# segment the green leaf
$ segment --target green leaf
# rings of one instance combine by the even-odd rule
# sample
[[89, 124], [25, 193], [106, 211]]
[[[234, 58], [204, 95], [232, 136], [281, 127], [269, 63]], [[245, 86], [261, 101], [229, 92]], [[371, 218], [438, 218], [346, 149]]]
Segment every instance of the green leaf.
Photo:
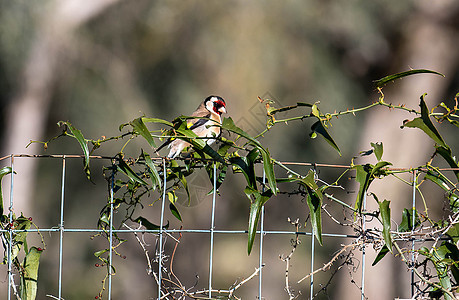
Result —
[[250, 255], [253, 245], [259, 220], [261, 213], [262, 206], [268, 201], [273, 194], [271, 190], [268, 190], [262, 193], [254, 189], [247, 187], [244, 191], [248, 197], [252, 199], [250, 207], [249, 219], [248, 226], [248, 254]]
[[262, 156], [264, 165], [264, 169], [268, 180], [268, 184], [273, 193], [277, 195], [277, 186], [274, 173], [273, 164], [270, 155], [269, 151], [262, 146], [259, 141], [249, 135], [240, 128], [236, 126], [231, 118], [224, 118], [221, 127], [222, 128], [231, 132], [233, 132], [245, 138], [248, 142], [259, 150]]
[[[415, 209], [413, 214], [413, 209], [409, 209], [405, 208], [402, 213], [402, 220], [399, 226], [398, 227], [398, 231], [401, 232], [408, 232], [413, 230], [421, 224], [419, 217], [419, 216], [416, 210]], [[413, 221], [414, 221], [414, 228], [413, 225]], [[413, 220], [413, 216], [415, 219]]]
[[274, 194], [276, 194], [277, 190], [276, 178], [274, 172], [274, 165], [269, 152], [267, 148], [266, 151], [261, 151], [261, 153], [263, 160], [263, 166], [266, 178], [267, 178], [269, 188], [273, 191]]
[[320, 118], [320, 111], [316, 103], [314, 103], [311, 108], [311, 114], [316, 117], [319, 118]]
[[[24, 232], [19, 231], [21, 232], [13, 233], [13, 243], [11, 251], [11, 259], [14, 260], [18, 255], [20, 251], [23, 246], [25, 247], [27, 242], [26, 240], [28, 233], [27, 231], [22, 231]], [[21, 213], [21, 216], [14, 221], [14, 225], [16, 230], [26, 230], [30, 229], [32, 223], [31, 222], [28, 218], [25, 218]], [[6, 263], [6, 261], [7, 257], [5, 255], [4, 259], [4, 263]], [[25, 251], [27, 251], [27, 248], [25, 248]]]
[[370, 145], [374, 148], [374, 152], [377, 159], [379, 161], [381, 160], [383, 153], [383, 145], [380, 141], [380, 143], [370, 143]]
[[459, 250], [456, 245], [447, 241], [445, 241], [443, 245], [447, 250], [446, 258], [452, 260], [451, 267], [451, 272], [456, 282], [458, 282], [459, 280], [459, 270], [458, 266], [459, 260]]
[[174, 124], [168, 121], [162, 119], [156, 118], [149, 118], [143, 117], [141, 118], [144, 124], [145, 123], [157, 123], [169, 126], [170, 127], [174, 127]]
[[23, 266], [23, 276], [21, 276], [20, 294], [22, 300], [33, 300], [36, 298], [37, 290], [38, 275], [39, 261], [42, 251], [40, 248], [32, 247], [24, 259]]
[[407, 127], [414, 128], [418, 128], [425, 132], [431, 139], [435, 141], [436, 144], [447, 149], [450, 149], [448, 145], [446, 144], [441, 136], [431, 121], [429, 115], [429, 111], [426, 104], [424, 100], [425, 94], [420, 97], [421, 116], [411, 121], [404, 122], [402, 128]]
[[4, 215], [3, 214], [4, 209], [3, 200], [2, 187], [1, 183], [4, 176], [11, 173], [12, 172], [12, 168], [10, 167], [2, 167], [4, 168], [0, 169], [0, 216]]
[[[140, 224], [146, 228], [148, 230], [160, 230], [161, 228], [161, 226], [150, 222], [146, 218], [139, 216], [133, 221]], [[163, 229], [168, 229], [169, 225], [169, 221], [167, 224], [163, 226]]]
[[374, 177], [375, 176], [384, 176], [386, 173], [386, 171], [381, 169], [387, 166], [392, 165], [392, 163], [385, 161], [380, 161], [374, 166], [370, 174]]
[[365, 164], [367, 165], [357, 165], [353, 167], [356, 171], [356, 180], [359, 184], [359, 192], [358, 192], [356, 201], [355, 206], [356, 210], [360, 213], [362, 209], [363, 200], [365, 195], [372, 180], [371, 179], [370, 173], [372, 168], [370, 164]]
[[336, 143], [335, 143], [333, 139], [330, 135], [321, 121], [319, 120], [312, 125], [311, 128], [312, 131], [318, 133], [323, 136], [328, 143], [337, 151], [340, 156], [342, 155], [340, 150]]
[[[445, 242], [437, 249], [433, 249], [432, 256], [431, 254], [431, 259], [435, 266], [440, 283], [441, 286], [446, 290], [451, 290], [452, 286], [451, 280], [448, 271], [448, 264], [445, 260], [449, 251], [446, 247]], [[445, 300], [453, 300], [448, 294], [444, 293]]]
[[[175, 178], [173, 177], [178, 178], [183, 187], [187, 195], [188, 201], [190, 204], [191, 199], [187, 181], [185, 174], [182, 167], [178, 165], [177, 161], [173, 160], [170, 165], [170, 169], [171, 171], [173, 176], [170, 177]], [[168, 177], [167, 180], [168, 180], [172, 179]]]
[[385, 77], [381, 79], [374, 81], [376, 87], [382, 87], [389, 82], [391, 82], [404, 77], [416, 74], [425, 73], [429, 73], [439, 75], [443, 77], [446, 77], [442, 74], [434, 71], [422, 69], [414, 69], [416, 70], [411, 70], [391, 75]]
[[156, 189], [156, 185], [161, 191], [162, 185], [162, 181], [156, 168], [149, 154], [144, 152], [142, 149], [142, 153], [141, 155], [145, 160], [145, 162], [148, 167], [149, 172], [150, 174], [150, 178], [152, 182], [153, 189]]
[[321, 208], [323, 201], [323, 195], [321, 191], [315, 182], [314, 173], [311, 169], [308, 173], [304, 178], [294, 177], [290, 179], [296, 181], [306, 188], [307, 194], [306, 200], [310, 213], [310, 218], [313, 234], [321, 246], [323, 244], [322, 237], [321, 214]]
[[372, 264], [372, 266], [375, 266], [388, 252], [389, 254], [389, 250], [387, 246], [385, 245], [384, 245], [379, 252]]
[[389, 162], [381, 161], [374, 166], [370, 164], [362, 165], [356, 165], [352, 168], [356, 170], [356, 181], [360, 184], [358, 193], [355, 205], [356, 210], [360, 213], [362, 209], [363, 200], [366, 193], [372, 181], [377, 177], [386, 175], [386, 171], [382, 169], [389, 165], [393, 165]]
[[156, 148], [156, 145], [154, 141], [153, 137], [143, 121], [143, 118], [139, 118], [135, 119], [129, 123], [133, 128], [135, 132], [145, 138], [145, 139], [152, 148]]
[[459, 241], [459, 224], [455, 223], [457, 224], [452, 225], [450, 229], [447, 232], [447, 234], [452, 240], [455, 244]]
[[98, 258], [102, 257], [100, 256], [109, 251], [108, 249], [102, 249], [104, 250], [100, 250], [94, 253], [94, 256]]
[[77, 129], [69, 122], [60, 121], [59, 123], [58, 121], [58, 126], [60, 126], [65, 125], [70, 131], [73, 136], [78, 142], [83, 151], [84, 157], [84, 170], [88, 179], [90, 179], [90, 173], [89, 162], [90, 158], [89, 155], [90, 153], [87, 142], [84, 137], [81, 131]]
[[447, 194], [450, 204], [450, 209], [454, 212], [455, 212], [459, 211], [459, 197], [458, 195], [454, 193], [457, 189], [454, 187], [450, 188], [448, 184], [449, 180], [442, 174], [436, 171], [432, 170], [428, 170], [425, 176], [425, 179], [433, 182], [443, 189]]
[[[435, 154], [440, 154], [450, 166], [452, 168], [459, 168], [459, 165], [455, 159], [453, 158], [451, 150], [448, 146], [448, 148], [440, 146], [436, 146], [436, 150]], [[459, 180], [459, 170], [453, 170], [454, 174], [455, 173], [457, 180]]]
[[171, 212], [178, 220], [182, 222], [182, 219], [180, 214], [175, 204], [178, 198], [177, 197], [174, 192], [169, 192], [167, 193], [170, 203], [169, 207]]
[[382, 232], [385, 243], [390, 252], [392, 253], [392, 236], [390, 231], [391, 227], [391, 223], [390, 206], [389, 208], [390, 201], [386, 200], [379, 202], [379, 207], [383, 226], [383, 230]]
[[[216, 183], [216, 187], [217, 193], [219, 188], [225, 179], [227, 173], [228, 165], [215, 162], [217, 165], [216, 164], [217, 174]], [[211, 183], [212, 185], [214, 181], [214, 173], [213, 166], [214, 162], [206, 164], [206, 170]], [[213, 187], [207, 194], [207, 195], [211, 195], [214, 191]]]
[[128, 176], [131, 181], [144, 185], [148, 186], [148, 183], [138, 176], [121, 157], [119, 157], [118, 162], [117, 169], [123, 173], [127, 176]]
[[314, 235], [318, 241], [320, 245], [323, 245], [322, 238], [321, 215], [321, 208], [322, 200], [320, 196], [318, 196], [322, 194], [317, 193], [317, 191], [312, 190], [308, 185], [307, 187], [308, 195], [306, 199], [310, 211], [311, 223]]
[[248, 186], [251, 188], [256, 190], [256, 178], [254, 166], [255, 161], [258, 157], [259, 153], [257, 147], [248, 153], [246, 157], [234, 156], [229, 159], [236, 171], [242, 172], [245, 177]]

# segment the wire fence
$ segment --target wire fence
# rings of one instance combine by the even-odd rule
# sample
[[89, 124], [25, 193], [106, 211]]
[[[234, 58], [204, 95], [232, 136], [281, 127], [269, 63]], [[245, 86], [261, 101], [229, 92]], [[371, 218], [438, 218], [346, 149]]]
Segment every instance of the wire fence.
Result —
[[[161, 226], [156, 230], [151, 230], [144, 228], [128, 228], [116, 229], [113, 223], [115, 210], [114, 195], [115, 179], [112, 174], [109, 187], [110, 209], [108, 240], [108, 270], [104, 298], [109, 299], [115, 299], [119, 298], [114, 294], [113, 271], [112, 267], [116, 249], [115, 236], [121, 234], [135, 235], [148, 233], [157, 236], [158, 242], [155, 252], [157, 265], [155, 273], [156, 295], [150, 295], [150, 299], [172, 299], [171, 295], [164, 294], [163, 286], [164, 284], [163, 271], [165, 264], [170, 262], [170, 255], [165, 254], [165, 240], [173, 234], [188, 235], [198, 234], [207, 236], [208, 257], [207, 292], [205, 296], [209, 298], [216, 297], [221, 291], [214, 275], [215, 269], [215, 249], [217, 242], [216, 237], [222, 237], [226, 239], [247, 234], [247, 229], [217, 229], [215, 225], [218, 217], [216, 210], [218, 194], [217, 195], [216, 168], [214, 164], [213, 175], [212, 199], [210, 209], [210, 222], [207, 228], [196, 229], [168, 228]], [[71, 295], [66, 295], [66, 287], [63, 278], [66, 266], [64, 262], [65, 250], [65, 243], [72, 239], [72, 234], [77, 233], [96, 235], [105, 232], [99, 228], [75, 228], [66, 225], [66, 217], [68, 213], [65, 209], [69, 170], [67, 166], [70, 160], [81, 160], [81, 155], [11, 155], [2, 159], [3, 163], [7, 163], [14, 172], [18, 159], [52, 159], [60, 162], [59, 195], [59, 220], [57, 225], [47, 228], [32, 228], [25, 230], [17, 230], [13, 226], [0, 231], [10, 238], [5, 245], [7, 281], [1, 283], [6, 289], [6, 294], [0, 297], [7, 300], [16, 299], [18, 281], [14, 277], [15, 272], [12, 260], [14, 248], [12, 237], [14, 233], [25, 232], [58, 233], [57, 268], [57, 291], [47, 292], [47, 296], [54, 299], [71, 299]], [[318, 251], [312, 230], [275, 230], [266, 228], [267, 223], [265, 206], [263, 206], [260, 218], [260, 225], [257, 231], [258, 247], [258, 253], [252, 253], [252, 256], [257, 256], [257, 267], [251, 275], [239, 280], [235, 285], [242, 284], [249, 280], [257, 282], [256, 295], [257, 299], [271, 299], [266, 291], [265, 274], [265, 266], [266, 238], [270, 236], [282, 236], [297, 237], [309, 239], [310, 248], [303, 248], [308, 261], [303, 270], [310, 269], [309, 284], [309, 294], [301, 297], [312, 299], [316, 296], [317, 291], [324, 286], [316, 283], [314, 271], [323, 266], [316, 258]], [[359, 298], [365, 299], [367, 259], [365, 242], [356, 250], [360, 251], [360, 282], [354, 283], [360, 289]], [[16, 175], [11, 175], [8, 186], [4, 183], [3, 192], [4, 196], [9, 193], [9, 198], [5, 197], [4, 203], [8, 203], [8, 216], [11, 223], [15, 212], [15, 201], [14, 188], [16, 184]], [[359, 237], [355, 234], [329, 232], [324, 228], [323, 236], [332, 239], [348, 241]], [[162, 189], [159, 224], [165, 224], [166, 218], [166, 205], [169, 201], [166, 197], [166, 189]], [[289, 163], [297, 166], [311, 168], [318, 170], [325, 167], [340, 168], [350, 168], [347, 166], [301, 163]], [[412, 207], [416, 208], [416, 175], [414, 171], [411, 181], [412, 187]], [[90, 159], [102, 161], [107, 164], [111, 164], [112, 157], [94, 156]], [[415, 294], [415, 276], [411, 270], [411, 297]], [[53, 275], [40, 273], [41, 278], [47, 277], [47, 281], [53, 281]], [[160, 163], [164, 174], [166, 174], [166, 162], [164, 158]], [[163, 187], [167, 186], [166, 176], [163, 176]], [[363, 209], [366, 209], [366, 196], [363, 201]], [[363, 219], [363, 230], [365, 231], [365, 219]], [[415, 241], [411, 241], [413, 250], [415, 246]], [[40, 290], [40, 277], [37, 284]]]

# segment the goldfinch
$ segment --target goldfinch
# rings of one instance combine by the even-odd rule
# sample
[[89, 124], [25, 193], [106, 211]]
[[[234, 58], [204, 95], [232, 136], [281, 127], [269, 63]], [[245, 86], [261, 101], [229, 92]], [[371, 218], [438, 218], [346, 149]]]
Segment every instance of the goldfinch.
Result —
[[[220, 127], [212, 125], [216, 123], [221, 124], [221, 115], [226, 112], [226, 104], [223, 98], [213, 95], [206, 98], [198, 107], [191, 116], [196, 118], [187, 121], [188, 128], [194, 132], [198, 137], [205, 138], [208, 145], [211, 145], [220, 134]], [[167, 145], [170, 150], [167, 156], [168, 159], [173, 159], [179, 155], [186, 147], [190, 146], [190, 143], [180, 139], [173, 139], [169, 138], [166, 142], [157, 149], [157, 152]]]

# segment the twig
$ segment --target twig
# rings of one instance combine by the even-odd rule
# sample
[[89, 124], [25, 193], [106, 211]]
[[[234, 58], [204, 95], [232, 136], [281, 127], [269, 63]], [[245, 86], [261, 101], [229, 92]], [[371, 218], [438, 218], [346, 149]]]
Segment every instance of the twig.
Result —
[[[133, 233], [138, 242], [142, 249], [146, 257], [147, 263], [148, 263], [148, 267], [147, 274], [150, 275], [153, 273], [153, 269], [151, 265], [150, 258], [147, 250], [144, 244], [145, 243], [141, 241], [136, 231], [133, 231]], [[129, 227], [127, 224], [123, 223], [124, 224], [122, 225], [131, 230], [133, 230], [133, 228]], [[141, 224], [137, 229], [137, 230], [141, 228], [143, 226]]]
[[324, 272], [328, 270], [339, 257], [339, 256], [350, 248], [354, 249], [359, 246], [363, 244], [363, 241], [355, 241], [357, 242], [348, 245], [344, 245], [341, 249], [328, 263], [324, 264], [324, 266], [323, 267], [316, 270], [307, 275], [298, 281], [297, 283], [300, 283], [305, 280], [319, 272]]
[[[299, 236], [297, 233], [295, 236], [295, 240], [292, 240], [292, 249], [289, 255], [285, 257], [280, 256], [280, 259], [286, 263], [285, 276], [285, 290], [288, 294], [289, 296], [289, 300], [292, 300], [298, 297], [299, 295], [295, 296], [293, 291], [289, 283], [289, 267], [291, 258], [293, 255], [297, 247], [300, 243]], [[298, 217], [295, 221], [291, 221], [289, 217], [288, 220], [291, 224], [295, 226], [296, 230], [296, 232], [299, 232], [300, 224]]]
[[239, 288], [244, 284], [251, 280], [253, 277], [257, 276], [261, 269], [261, 268], [265, 266], [263, 265], [260, 267], [255, 269], [255, 270], [250, 276], [243, 280], [238, 284], [232, 288], [230, 290], [229, 288], [229, 293], [228, 298], [231, 298], [233, 295], [234, 291], [235, 291]]

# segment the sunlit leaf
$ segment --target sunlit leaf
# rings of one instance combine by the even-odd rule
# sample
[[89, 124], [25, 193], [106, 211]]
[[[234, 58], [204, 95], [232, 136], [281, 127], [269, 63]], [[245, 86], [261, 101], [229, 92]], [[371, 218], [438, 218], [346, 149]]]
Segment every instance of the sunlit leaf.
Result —
[[383, 226], [383, 230], [382, 232], [385, 243], [390, 252], [392, 253], [392, 236], [390, 231], [391, 227], [391, 220], [390, 207], [389, 208], [390, 202], [391, 201], [385, 200], [381, 202], [379, 202], [379, 208], [381, 216]]
[[101, 256], [102, 255], [110, 250], [106, 249], [103, 249], [103, 250], [96, 251], [94, 254], [95, 257], [100, 258]]
[[39, 262], [41, 254], [43, 250], [36, 247], [32, 247], [29, 251], [24, 260], [22, 268], [23, 276], [21, 276], [20, 294], [22, 300], [33, 300], [36, 298], [37, 290], [38, 274]]
[[374, 152], [377, 159], [379, 161], [381, 160], [383, 153], [383, 145], [380, 141], [380, 143], [370, 143], [373, 148], [374, 148]]
[[248, 226], [248, 254], [250, 255], [253, 245], [259, 220], [261, 213], [262, 206], [268, 201], [273, 194], [271, 190], [268, 190], [262, 193], [254, 189], [247, 187], [244, 191], [248, 197], [252, 199], [250, 207], [249, 219]]
[[311, 114], [316, 117], [319, 118], [320, 118], [320, 112], [318, 107], [316, 103], [314, 103], [311, 108]]
[[58, 122], [59, 127], [60, 126], [65, 125], [70, 131], [73, 136], [78, 142], [83, 151], [84, 157], [84, 170], [88, 179], [90, 179], [90, 175], [89, 160], [90, 160], [89, 153], [90, 153], [87, 142], [84, 137], [80, 130], [76, 129], [70, 122], [66, 121], [62, 121]]
[[366, 194], [371, 183], [376, 177], [383, 176], [387, 173], [383, 168], [389, 165], [393, 165], [389, 162], [381, 161], [374, 166], [370, 164], [362, 165], [357, 165], [353, 167], [356, 171], [356, 181], [360, 183], [356, 201], [355, 206], [356, 210], [360, 213], [362, 209], [363, 200], [365, 195]]
[[440, 146], [446, 149], [450, 149], [448, 145], [444, 141], [440, 134], [431, 121], [429, 115], [429, 111], [426, 104], [424, 100], [425, 94], [420, 97], [421, 116], [411, 121], [404, 122], [402, 128], [405, 127], [418, 128], [425, 132], [426, 134]]
[[173, 127], [174, 125], [174, 124], [168, 121], [162, 119], [156, 118], [149, 118], [143, 117], [141, 118], [144, 124], [145, 123], [157, 123], [169, 126], [169, 127]]
[[146, 182], [135, 173], [125, 161], [121, 158], [119, 158], [118, 161], [117, 169], [123, 173], [127, 176], [128, 176], [131, 181], [138, 183], [142, 185], [148, 186], [148, 183]]
[[370, 174], [371, 170], [371, 165], [367, 164], [368, 165], [357, 165], [353, 167], [356, 171], [356, 180], [359, 184], [359, 191], [357, 195], [356, 204], [355, 202], [355, 207], [358, 212], [361, 212], [364, 197], [371, 182], [371, 178]]
[[150, 174], [150, 178], [152, 181], [152, 183], [153, 189], [155, 189], [157, 185], [160, 190], [162, 187], [162, 181], [156, 168], [149, 154], [144, 152], [142, 149], [142, 153], [141, 155], [145, 160], [145, 162], [148, 168]]
[[2, 187], [1, 183], [4, 176], [11, 173], [12, 172], [12, 168], [10, 167], [2, 167], [4, 168], [0, 169], [0, 216], [4, 215], [3, 214], [4, 209], [3, 200]]
[[[18, 255], [20, 251], [23, 247], [25, 247], [27, 252], [26, 242], [27, 244], [26, 239], [28, 235], [28, 231], [21, 231], [30, 229], [32, 222], [27, 218], [25, 218], [21, 213], [21, 216], [14, 221], [14, 225], [16, 230], [19, 230], [19, 232], [13, 233], [13, 243], [11, 251], [11, 259], [14, 260]], [[6, 263], [6, 261], [7, 257], [5, 255], [4, 259], [4, 263]]]
[[307, 193], [306, 201], [309, 209], [310, 215], [311, 226], [315, 237], [321, 246], [322, 244], [322, 237], [321, 214], [321, 209], [323, 201], [323, 195], [321, 191], [315, 181], [314, 174], [313, 170], [309, 170], [308, 174], [304, 178], [294, 177], [289, 178], [291, 183], [295, 181], [299, 183], [306, 189]]
[[274, 172], [274, 165], [269, 152], [267, 148], [266, 151], [261, 151], [261, 153], [263, 160], [263, 166], [266, 178], [267, 178], [269, 188], [273, 191], [274, 194], [276, 194], [276, 188], [277, 190], [276, 182], [276, 178]]
[[169, 206], [171, 212], [178, 220], [182, 222], [182, 218], [175, 204], [177, 200], [177, 197], [174, 192], [168, 192], [167, 194], [170, 203]]
[[459, 224], [455, 223], [457, 224], [453, 224], [449, 230], [448, 229], [447, 234], [452, 240], [455, 244], [459, 241]]
[[374, 81], [376, 87], [382, 87], [389, 82], [391, 82], [404, 77], [416, 74], [427, 73], [429, 73], [439, 75], [444, 77], [444, 75], [440, 73], [434, 71], [422, 69], [414, 69], [416, 70], [411, 70], [391, 75], [385, 77], [381, 79]]
[[145, 138], [145, 139], [152, 148], [156, 148], [156, 145], [154, 141], [153, 137], [143, 121], [142, 118], [137, 118], [130, 122], [130, 124], [133, 128], [135, 132]]

